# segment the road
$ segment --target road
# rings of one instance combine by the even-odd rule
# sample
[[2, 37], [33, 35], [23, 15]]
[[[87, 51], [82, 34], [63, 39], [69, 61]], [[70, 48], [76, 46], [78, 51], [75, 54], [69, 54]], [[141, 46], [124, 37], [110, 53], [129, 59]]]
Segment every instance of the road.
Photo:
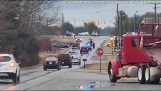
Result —
[[[0, 89], [3, 90], [161, 90], [160, 84], [158, 85], [150, 85], [144, 84], [146, 85], [140, 85], [137, 81], [137, 79], [122, 79], [120, 80], [116, 83], [112, 83], [110, 82], [107, 74], [103, 73], [95, 73], [82, 71], [78, 65], [73, 65], [73, 66], [71, 69], [67, 67], [62, 67], [62, 70], [58, 71], [57, 70], [53, 70], [43, 71], [42, 66], [32, 68], [23, 70], [21, 72], [21, 79], [20, 83], [16, 85], [12, 84], [10, 80], [1, 80], [0, 85]], [[99, 37], [91, 37], [93, 39], [96, 44], [96, 48], [87, 55], [86, 56], [88, 60], [87, 62], [88, 64], [92, 63], [92, 62], [91, 58], [94, 53], [94, 52], [106, 38], [101, 36]], [[87, 40], [89, 37], [81, 37], [83, 40], [83, 42], [87, 41]]]

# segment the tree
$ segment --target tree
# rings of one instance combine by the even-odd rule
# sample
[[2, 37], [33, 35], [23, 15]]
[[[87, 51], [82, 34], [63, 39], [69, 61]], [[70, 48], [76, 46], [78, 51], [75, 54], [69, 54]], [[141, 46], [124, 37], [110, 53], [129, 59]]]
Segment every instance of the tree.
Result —
[[84, 26], [78, 26], [80, 27], [75, 27], [74, 30], [77, 35], [79, 34], [77, 33], [85, 32], [85, 30]]
[[93, 31], [99, 31], [97, 26], [96, 26], [94, 22], [89, 22], [91, 23], [84, 23], [84, 27], [86, 32], [89, 32], [89, 34], [92, 34]]
[[62, 32], [60, 33], [64, 34], [68, 31], [69, 32], [73, 32], [74, 34], [74, 29], [72, 24], [68, 22], [66, 22], [61, 26]]
[[[0, 50], [1, 52], [14, 54], [14, 55], [16, 58], [21, 64], [21, 66], [29, 66], [35, 64], [39, 62], [38, 58], [39, 46], [39, 42], [35, 36], [35, 35], [37, 32], [38, 34], [37, 29], [41, 29], [39, 27], [43, 25], [45, 19], [47, 18], [43, 17], [45, 13], [43, 12], [46, 10], [57, 1], [39, 0], [33, 0], [35, 1], [29, 0], [16, 0], [18, 1], [10, 0], [4, 0], [0, 2], [0, 25], [1, 23], [0, 30]], [[52, 17], [49, 22], [51, 22], [56, 21], [56, 17]]]

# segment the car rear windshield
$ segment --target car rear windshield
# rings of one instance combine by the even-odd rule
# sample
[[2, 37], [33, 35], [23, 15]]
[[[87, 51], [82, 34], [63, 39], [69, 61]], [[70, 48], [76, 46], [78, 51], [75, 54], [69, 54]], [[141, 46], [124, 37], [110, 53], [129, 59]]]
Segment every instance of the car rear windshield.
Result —
[[7, 56], [0, 56], [0, 62], [6, 62], [11, 60], [11, 57]]
[[80, 46], [79, 45], [79, 43], [75, 43], [71, 46], [76, 47]]
[[55, 61], [59, 60], [55, 57], [48, 57], [48, 59], [47, 57], [45, 61]]
[[74, 54], [76, 52], [71, 51], [73, 52], [67, 52], [70, 54]]
[[59, 57], [68, 58], [71, 56], [68, 54], [60, 54]]
[[87, 49], [87, 47], [83, 47], [80, 49]]

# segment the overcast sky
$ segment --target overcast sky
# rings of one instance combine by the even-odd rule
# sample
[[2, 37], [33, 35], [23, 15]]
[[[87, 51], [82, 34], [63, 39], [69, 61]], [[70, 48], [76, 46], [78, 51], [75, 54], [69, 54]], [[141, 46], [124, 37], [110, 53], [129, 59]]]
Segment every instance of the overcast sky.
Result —
[[[63, 13], [64, 13], [64, 17], [65, 21], [69, 21], [71, 23], [75, 26], [79, 26], [83, 25], [84, 22], [88, 22], [92, 21], [100, 27], [113, 26], [113, 23], [110, 23], [110, 21], [113, 22], [115, 22], [116, 10], [116, 2], [97, 2], [98, 1], [92, 2], [94, 1], [90, 2], [89, 1], [85, 2], [77, 1], [79, 2], [66, 1], [64, 1], [59, 4], [60, 6], [60, 12]], [[151, 2], [120, 2], [119, 5], [119, 10], [121, 10], [125, 11], [128, 16], [133, 16], [136, 11], [139, 11], [135, 14], [140, 15], [145, 14], [145, 12], [154, 12], [154, 8], [153, 10], [154, 4], [146, 4]], [[157, 12], [161, 12], [161, 8], [158, 8], [157, 11]], [[158, 4], [157, 7], [160, 7], [161, 7], [161, 4]]]

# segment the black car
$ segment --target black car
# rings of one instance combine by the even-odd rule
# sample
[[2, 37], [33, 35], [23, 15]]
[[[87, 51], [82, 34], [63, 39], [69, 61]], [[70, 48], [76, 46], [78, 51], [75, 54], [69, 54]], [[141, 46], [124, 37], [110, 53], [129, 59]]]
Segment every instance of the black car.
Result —
[[68, 54], [59, 54], [58, 57], [58, 59], [62, 66], [69, 66], [67, 67], [72, 68], [72, 57]]
[[80, 49], [80, 43], [73, 43], [72, 45], [72, 49]]
[[61, 69], [61, 65], [60, 62], [59, 62], [57, 57], [50, 57], [46, 58], [46, 59], [43, 64], [43, 68], [44, 70], [51, 69], [56, 69], [60, 70]]
[[88, 47], [81, 47], [80, 51], [81, 55], [85, 53], [86, 54], [88, 54], [89, 50], [88, 51]]
[[62, 42], [54, 42], [50, 44], [54, 47], [61, 48], [67, 48], [71, 45], [66, 44]]

